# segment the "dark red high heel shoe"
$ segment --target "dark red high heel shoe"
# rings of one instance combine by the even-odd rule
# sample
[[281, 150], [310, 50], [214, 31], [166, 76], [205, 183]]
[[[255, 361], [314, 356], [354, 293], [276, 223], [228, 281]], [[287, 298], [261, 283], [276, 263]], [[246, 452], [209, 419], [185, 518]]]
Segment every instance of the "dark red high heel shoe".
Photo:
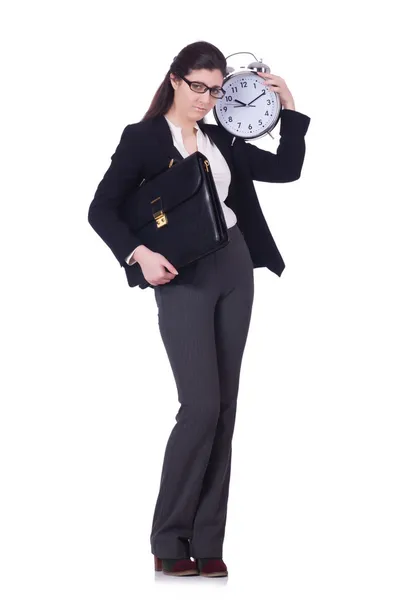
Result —
[[228, 573], [226, 565], [222, 559], [223, 558], [198, 558], [197, 561], [198, 569], [200, 575], [210, 577], [219, 577], [228, 576]]
[[154, 555], [155, 571], [162, 571], [164, 574], [178, 576], [194, 575], [198, 575], [199, 573], [197, 566], [196, 561], [192, 561], [190, 558], [174, 559], [161, 559]]

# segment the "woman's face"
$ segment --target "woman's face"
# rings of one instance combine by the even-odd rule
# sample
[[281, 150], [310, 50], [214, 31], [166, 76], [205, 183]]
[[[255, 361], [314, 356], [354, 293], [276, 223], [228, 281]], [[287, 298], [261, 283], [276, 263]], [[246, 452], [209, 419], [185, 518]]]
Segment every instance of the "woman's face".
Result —
[[[177, 80], [172, 73], [170, 75], [171, 83], [175, 91], [174, 100], [178, 112], [187, 116], [190, 120], [195, 121], [202, 119], [205, 115], [213, 109], [218, 99], [210, 95], [210, 89], [203, 93], [194, 92], [185, 81], [181, 79]], [[222, 87], [224, 79], [221, 71], [217, 69], [213, 70], [201, 69], [192, 71], [184, 77], [191, 82], [199, 82], [203, 83], [209, 87]], [[205, 109], [203, 110], [197, 110], [198, 107]]]

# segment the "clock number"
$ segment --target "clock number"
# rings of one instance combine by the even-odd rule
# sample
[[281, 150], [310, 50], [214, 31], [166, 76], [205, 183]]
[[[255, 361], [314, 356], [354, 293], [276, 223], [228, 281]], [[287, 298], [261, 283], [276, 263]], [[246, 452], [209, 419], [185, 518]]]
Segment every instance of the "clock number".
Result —
[[237, 92], [237, 87], [232, 86], [231, 88], [232, 92], [238, 93]]
[[251, 130], [252, 128], [251, 124], [249, 124], [248, 129]]
[[247, 82], [245, 81], [241, 82], [240, 83], [241, 87], [247, 87]]
[[227, 110], [227, 106], [223, 106], [225, 107], [222, 107], [225, 113]]
[[265, 116], [269, 116], [269, 115], [268, 111], [265, 111]]
[[238, 122], [238, 125], [240, 129], [241, 123], [242, 122]]
[[262, 119], [259, 119], [258, 123], [260, 124], [258, 125], [262, 125]]
[[226, 96], [226, 101], [232, 101], [232, 96]]
[[229, 116], [228, 119], [229, 122], [232, 122], [233, 118], [232, 120], [232, 116]]

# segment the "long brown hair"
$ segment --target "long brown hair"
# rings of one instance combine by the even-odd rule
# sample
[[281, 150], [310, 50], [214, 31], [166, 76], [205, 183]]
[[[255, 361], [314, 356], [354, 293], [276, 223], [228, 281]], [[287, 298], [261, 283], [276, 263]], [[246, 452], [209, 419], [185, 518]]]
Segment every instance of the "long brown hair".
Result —
[[[203, 69], [212, 70], [219, 69], [225, 78], [227, 74], [226, 67], [226, 58], [218, 48], [212, 44], [204, 41], [198, 41], [185, 46], [173, 60], [170, 67], [155, 94], [147, 111], [141, 121], [165, 114], [172, 105], [174, 97], [174, 90], [170, 81], [170, 73], [174, 74], [177, 80], [181, 76], [187, 76], [191, 71]], [[204, 116], [197, 124], [206, 123]]]

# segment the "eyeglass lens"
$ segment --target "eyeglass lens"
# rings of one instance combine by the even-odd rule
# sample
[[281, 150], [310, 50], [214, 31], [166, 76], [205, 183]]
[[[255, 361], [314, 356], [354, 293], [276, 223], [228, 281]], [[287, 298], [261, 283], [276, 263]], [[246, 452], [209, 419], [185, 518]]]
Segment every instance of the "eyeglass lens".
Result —
[[[203, 93], [205, 92], [207, 86], [204, 85], [204, 84], [192, 82], [193, 83], [189, 83], [191, 89], [196, 92]], [[210, 88], [210, 94], [215, 97], [219, 98], [223, 97], [224, 93], [221, 88]]]

